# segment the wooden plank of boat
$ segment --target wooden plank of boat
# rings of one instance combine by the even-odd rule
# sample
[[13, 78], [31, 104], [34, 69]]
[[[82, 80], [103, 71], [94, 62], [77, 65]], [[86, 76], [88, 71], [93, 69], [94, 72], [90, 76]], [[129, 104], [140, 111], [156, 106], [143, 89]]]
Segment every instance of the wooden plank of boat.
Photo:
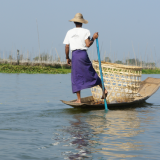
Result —
[[[134, 99], [133, 101], [129, 102], [111, 103], [107, 103], [109, 109], [126, 108], [128, 108], [137, 104], [144, 103], [145, 101], [146, 100], [156, 92], [160, 86], [160, 79], [156, 78], [154, 78], [148, 77], [147, 79], [141, 82], [141, 85], [137, 95]], [[71, 106], [75, 108], [92, 109], [105, 109], [104, 104], [101, 104], [95, 103], [93, 96], [88, 96], [90, 97], [81, 98], [81, 102], [83, 103], [75, 103], [76, 100], [67, 101], [61, 100], [63, 103]]]

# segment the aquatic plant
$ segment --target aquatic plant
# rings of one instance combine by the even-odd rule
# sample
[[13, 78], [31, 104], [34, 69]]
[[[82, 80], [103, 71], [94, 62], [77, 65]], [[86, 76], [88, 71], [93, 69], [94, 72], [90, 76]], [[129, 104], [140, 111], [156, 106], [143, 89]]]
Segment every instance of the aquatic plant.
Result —
[[160, 69], [158, 68], [154, 68], [156, 69], [142, 69], [142, 74], [160, 74]]
[[61, 67], [45, 66], [32, 66], [18, 65], [2, 64], [0, 64], [0, 72], [3, 73], [22, 73], [35, 74], [39, 73], [40, 75], [40, 73], [51, 74], [64, 74], [71, 73], [71, 69], [69, 68], [63, 67], [63, 70]]

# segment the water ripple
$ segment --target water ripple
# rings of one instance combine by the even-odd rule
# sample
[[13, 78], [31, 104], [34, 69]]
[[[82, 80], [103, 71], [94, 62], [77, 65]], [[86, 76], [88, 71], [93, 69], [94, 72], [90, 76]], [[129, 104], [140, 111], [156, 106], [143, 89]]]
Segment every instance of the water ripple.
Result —
[[[160, 132], [159, 125], [160, 106], [159, 97], [160, 91], [158, 90], [147, 102], [133, 109], [108, 111], [106, 114], [103, 110], [82, 110], [74, 109], [61, 103], [59, 99], [70, 100], [77, 98], [71, 91], [70, 74], [64, 75], [51, 75], [41, 74], [37, 75], [21, 74], [0, 74], [1, 78], [1, 82], [0, 86], [1, 90], [0, 105], [0, 139], [1, 143], [0, 147], [1, 153], [1, 159], [5, 160], [30, 159], [38, 160], [57, 159], [59, 160], [64, 159], [75, 160], [73, 159], [103, 160], [130, 159], [134, 160], [141, 159], [160, 159], [160, 155], [159, 151], [160, 143], [159, 136]], [[83, 97], [91, 95], [90, 90], [85, 90], [81, 93]], [[143, 75], [143, 79], [149, 75]]]

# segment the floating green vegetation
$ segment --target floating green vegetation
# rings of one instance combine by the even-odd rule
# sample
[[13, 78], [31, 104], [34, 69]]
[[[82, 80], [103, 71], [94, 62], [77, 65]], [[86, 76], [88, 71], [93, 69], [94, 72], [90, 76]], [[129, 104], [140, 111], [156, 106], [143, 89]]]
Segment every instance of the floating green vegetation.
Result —
[[71, 69], [69, 68], [61, 67], [45, 66], [33, 66], [29, 65], [31, 66], [18, 65], [4, 64], [0, 64], [0, 72], [3, 73], [22, 73], [35, 74], [39, 73], [38, 74], [42, 73], [47, 74], [64, 74], [71, 73]]
[[[22, 73], [35, 74], [39, 73], [40, 75], [40, 73], [51, 74], [64, 74], [71, 73], [71, 68], [63, 66], [62, 68], [59, 64], [59, 66], [44, 66], [38, 65], [40, 66], [24, 65], [18, 65], [4, 64], [0, 64], [0, 73]], [[156, 68], [154, 69], [142, 69], [142, 74], [160, 74], [160, 69]]]
[[142, 69], [142, 74], [160, 74], [160, 69], [158, 68], [154, 68], [156, 69]]

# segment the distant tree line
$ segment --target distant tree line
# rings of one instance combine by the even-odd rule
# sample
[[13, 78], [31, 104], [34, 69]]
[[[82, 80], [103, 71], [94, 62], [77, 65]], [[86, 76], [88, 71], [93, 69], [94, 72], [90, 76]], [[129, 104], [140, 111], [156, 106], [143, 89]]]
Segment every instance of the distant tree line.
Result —
[[[135, 58], [129, 59], [125, 59], [125, 61], [117, 60], [113, 62], [112, 61], [109, 57], [105, 57], [105, 62], [115, 63], [119, 64], [130, 65], [136, 66], [151, 67], [156, 67], [156, 63], [154, 62], [149, 62], [141, 61], [138, 59], [133, 59]], [[51, 61], [49, 62], [53, 61], [53, 56], [48, 54], [49, 53], [42, 52], [44, 53], [42, 53], [39, 55], [33, 58], [34, 61], [46, 61], [48, 62]], [[30, 61], [30, 58], [24, 58], [22, 53], [21, 55], [20, 53], [19, 58], [20, 61], [25, 60]], [[61, 62], [59, 55], [58, 57], [56, 57], [55, 56], [54, 61], [58, 62]], [[11, 56], [13, 55], [9, 55], [8, 59], [10, 60], [14, 60], [18, 58], [15, 58], [15, 59]], [[2, 60], [1, 58], [0, 60]]]
[[[156, 67], [156, 63], [154, 62], [149, 62], [141, 61], [138, 59], [125, 59], [125, 62], [121, 61], [122, 60], [118, 60], [114, 62], [113, 63], [128, 65], [141, 66], [145, 66]], [[111, 59], [109, 57], [105, 57], [105, 62], [110, 62], [111, 64], [112, 62]]]

